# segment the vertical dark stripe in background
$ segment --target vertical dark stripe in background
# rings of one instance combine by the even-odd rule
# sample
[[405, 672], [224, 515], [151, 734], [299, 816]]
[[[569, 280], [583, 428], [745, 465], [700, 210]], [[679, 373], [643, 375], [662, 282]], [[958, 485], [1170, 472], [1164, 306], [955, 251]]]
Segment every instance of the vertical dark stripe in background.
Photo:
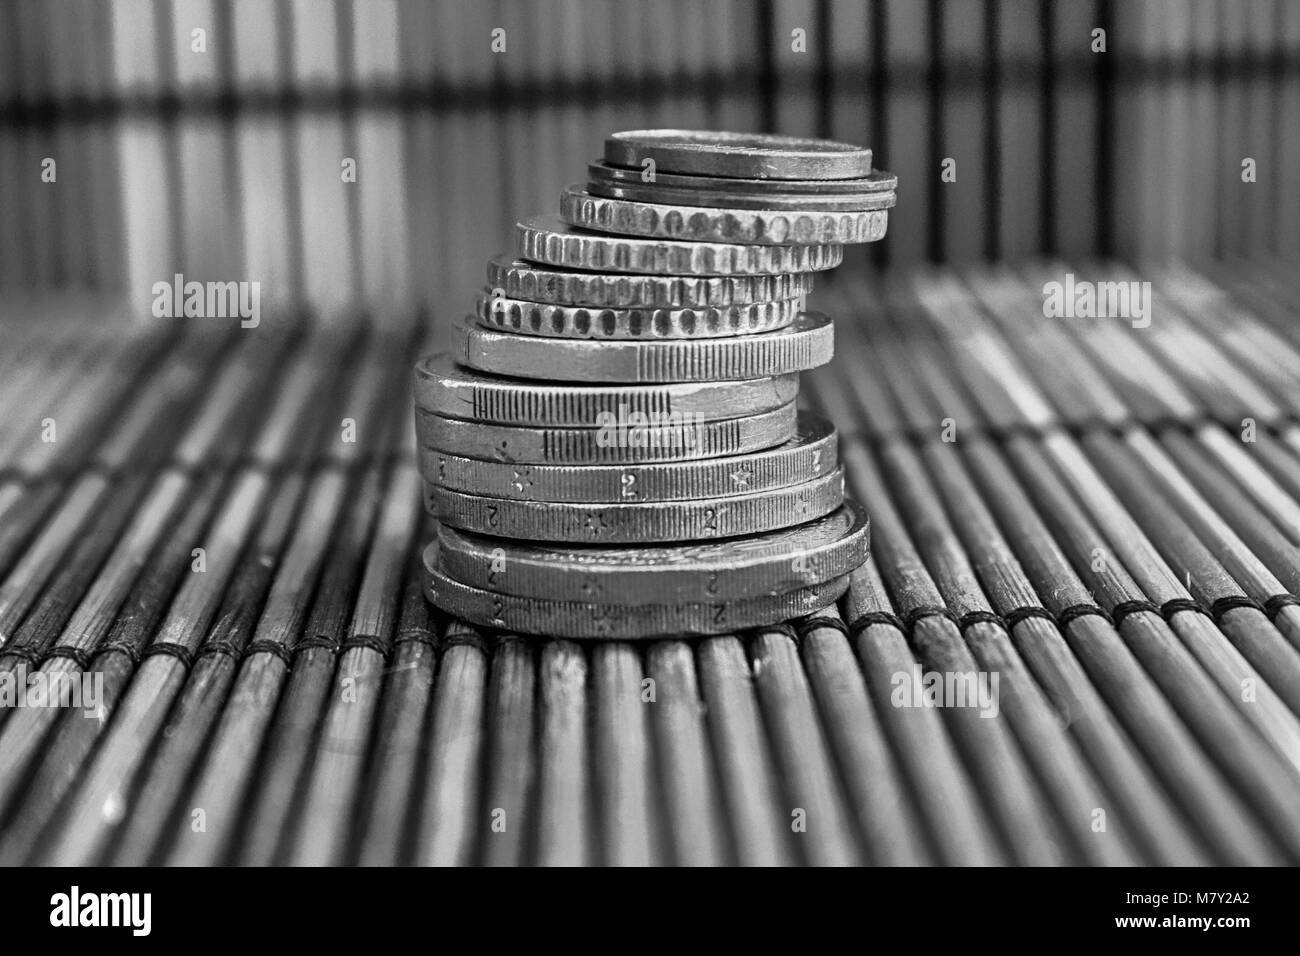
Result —
[[[889, 81], [885, 66], [887, 18], [887, 8], [885, 0], [873, 0], [869, 9], [868, 29], [871, 54], [871, 66], [866, 77], [869, 110], [869, 145], [875, 148], [884, 142], [886, 125], [885, 118]], [[889, 242], [870, 243], [871, 259], [874, 264], [881, 267], [886, 266], [890, 260]], [[895, 165], [887, 155], [882, 156], [877, 153], [873, 164], [879, 168], [894, 169]], [[905, 186], [899, 188], [899, 194], [905, 204]], [[888, 153], [888, 143], [884, 150]]]
[[816, 93], [818, 100], [817, 135], [822, 138], [833, 139], [833, 56], [831, 40], [832, 22], [830, 0], [817, 0], [815, 11], [815, 31], [818, 50], [818, 63], [816, 75]]
[[[292, 301], [302, 301], [305, 287], [304, 244], [302, 232], [303, 213], [298, 181], [299, 123], [289, 121], [286, 125], [286, 135], [282, 138], [283, 150], [285, 204], [289, 225], [287, 232], [290, 239], [287, 259], [292, 286]], [[280, 91], [285, 91], [293, 72], [294, 50], [293, 36], [294, 28], [293, 10], [287, 0], [281, 0], [275, 7], [278, 24], [278, 42], [281, 67], [277, 72], [277, 85]]]
[[244, 207], [241, 197], [243, 186], [238, 153], [239, 149], [236, 120], [239, 114], [233, 107], [235, 96], [234, 44], [220, 39], [234, 36], [233, 0], [214, 0], [213, 23], [217, 37], [216, 54], [219, 59], [217, 94], [226, 101], [227, 107], [220, 112], [219, 121], [222, 132], [223, 164], [230, 178], [233, 200], [231, 213], [232, 233], [239, 238], [237, 245], [239, 251], [238, 268], [247, 269], [248, 257], [243, 238], [246, 234], [244, 218]]
[[1056, 38], [1055, 7], [1061, 0], [1040, 0], [1039, 41], [1044, 58], [1044, 64], [1039, 77], [1041, 84], [1039, 133], [1040, 137], [1041, 175], [1038, 203], [1039, 219], [1039, 244], [1042, 251], [1052, 257], [1060, 254], [1056, 225], [1057, 158], [1056, 153], [1057, 94], [1056, 73], [1060, 66], [1056, 57]]
[[999, 173], [1001, 166], [1001, 137], [1003, 85], [1002, 58], [999, 51], [1000, 9], [998, 0], [984, 0], [985, 11], [984, 26], [984, 46], [991, 54], [985, 78], [985, 116], [984, 139], [985, 169], [985, 220], [984, 259], [995, 260], [999, 257], [1002, 235], [1002, 178]]
[[775, 23], [774, 0], [760, 0], [757, 10], [756, 25], [756, 38], [758, 70], [759, 106], [762, 132], [774, 132], [776, 125], [776, 96], [775, 53], [773, 42]]
[[[178, 89], [174, 47], [174, 23], [172, 6], [169, 0], [154, 0], [153, 13], [155, 28], [155, 55], [157, 59], [159, 89], [165, 94], [175, 94]], [[183, 195], [185, 172], [182, 168], [177, 111], [164, 110], [160, 118], [168, 180], [173, 204]], [[185, 224], [183, 215], [171, 215], [168, 220], [172, 261], [166, 265], [179, 271], [186, 249]]]
[[1101, 257], [1110, 257], [1116, 254], [1114, 211], [1113, 201], [1115, 152], [1118, 147], [1115, 125], [1115, 76], [1112, 28], [1114, 22], [1113, 11], [1113, 0], [1099, 0], [1098, 13], [1098, 25], [1106, 31], [1108, 53], [1098, 56], [1096, 99], [1097, 139], [1094, 193], [1098, 199], [1096, 246]]
[[945, 113], [944, 106], [947, 90], [947, 72], [944, 67], [943, 46], [944, 7], [941, 0], [928, 0], [928, 59], [926, 73], [926, 87], [928, 95], [929, 131], [927, 154], [921, 165], [921, 172], [929, 192], [929, 215], [927, 225], [927, 257], [932, 261], [943, 261], [945, 257], [943, 246], [944, 225], [941, 214], [943, 208], [939, 162], [942, 155]]
[[[355, 59], [354, 24], [353, 4], [359, 0], [342, 0], [332, 7], [336, 23], [336, 53], [339, 65], [338, 73], [345, 88], [354, 91], [358, 88]], [[349, 265], [352, 288], [357, 291], [365, 288], [362, 247], [361, 202], [359, 191], [355, 188], [345, 188], [343, 192], [351, 236], [349, 243], [351, 253]], [[360, 141], [356, 95], [344, 97], [341, 110], [344, 155], [360, 158]]]

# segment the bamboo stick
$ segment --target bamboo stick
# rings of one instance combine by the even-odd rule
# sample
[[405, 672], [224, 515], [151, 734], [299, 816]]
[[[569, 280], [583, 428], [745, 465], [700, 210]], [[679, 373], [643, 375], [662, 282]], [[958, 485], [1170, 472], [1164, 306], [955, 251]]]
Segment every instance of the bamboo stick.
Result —
[[681, 866], [720, 866], [736, 858], [722, 814], [716, 770], [707, 735], [705, 719], [706, 707], [701, 695], [691, 644], [683, 640], [656, 641], [646, 650], [646, 674], [654, 683], [656, 696], [650, 712], [655, 745], [656, 779], [662, 794], [666, 862]]
[[939, 712], [926, 708], [885, 707], [895, 686], [895, 674], [909, 675], [918, 664], [901, 628], [885, 619], [897, 619], [874, 564], [870, 561], [852, 575], [845, 613], [851, 632], [856, 631], [855, 650], [870, 692], [897, 758], [908, 776], [909, 790], [926, 825], [926, 831], [940, 861], [948, 865], [1003, 865], [1009, 858], [999, 842], [997, 825], [988, 820], [974, 785], [960, 759]]
[[799, 853], [808, 864], [823, 866], [845, 866], [862, 863], [862, 855], [845, 802], [845, 797], [821, 727], [809, 684], [803, 671], [795, 638], [781, 631], [759, 630], [749, 640], [750, 667], [781, 781], [783, 801]]
[[581, 646], [565, 640], [555, 640], [542, 645], [538, 670], [538, 772], [536, 810], [537, 842], [535, 862], [543, 866], [578, 865], [590, 862], [594, 858], [596, 838], [587, 755], [589, 746], [587, 722], [587, 662]]
[[437, 632], [423, 591], [422, 566], [417, 549], [408, 566], [391, 663], [381, 699], [381, 713], [375, 737], [374, 765], [367, 784], [367, 793], [358, 834], [357, 861], [363, 866], [393, 866], [410, 862], [413, 842], [410, 838], [414, 819], [423, 735], [437, 667]]
[[[1015, 861], [1026, 865], [1060, 863], [1069, 845], [1049, 804], [1045, 801], [1007, 727], [1000, 721], [982, 719], [973, 708], [945, 708], [943, 715]], [[912, 618], [910, 642], [928, 669], [944, 674], [978, 673], [979, 668], [952, 621], [940, 614], [924, 614], [925, 608], [946, 608], [909, 537], [900, 514], [895, 511], [873, 460], [860, 444], [852, 444], [844, 451], [852, 488], [859, 499], [871, 502], [873, 550], [885, 581], [904, 619]]]
[[[1263, 678], [1256, 672], [1209, 618], [1187, 604], [1192, 596], [1169, 567], [1071, 440], [1057, 433], [1046, 437], [1044, 448], [1058, 464], [1058, 469], [1104, 532], [1115, 556], [1130, 572], [1143, 592], [1160, 608], [1177, 607], [1168, 617], [1168, 624], [1223, 692], [1223, 700], [1233, 702], [1237, 714], [1256, 727], [1287, 761], [1300, 770], [1300, 725]], [[1258, 687], [1258, 701], [1247, 700], [1241, 690], [1249, 683]]]
[[195, 834], [207, 834], [206, 813], [202, 807], [182, 808], [177, 803], [188, 780], [188, 775], [221, 711], [241, 653], [253, 632], [276, 567], [300, 508], [304, 478], [300, 475], [288, 475], [268, 506], [257, 538], [249, 548], [224, 597], [212, 628], [208, 631], [148, 764], [144, 768], [110, 859], [114, 865], [137, 866], [152, 862], [159, 844], [168, 842], [178, 828], [187, 828]]
[[601, 838], [601, 861], [610, 866], [646, 866], [658, 861], [662, 837], [652, 782], [654, 772], [648, 709], [654, 703], [646, 699], [647, 686], [643, 684], [644, 668], [638, 647], [626, 642], [601, 642], [590, 648], [590, 679], [592, 695], [592, 767], [596, 816]]
[[[292, 652], [293, 668], [289, 672], [280, 656], [269, 652], [251, 656], [242, 669], [238, 683], [256, 695], [260, 705], [222, 727], [221, 750], [214, 750], [205, 767], [201, 792], [216, 801], [222, 815], [243, 825], [231, 831], [237, 860], [245, 865], [262, 865], [283, 859], [289, 816], [296, 812], [296, 800], [314, 753], [317, 729], [333, 679], [336, 655], [348, 625], [366, 548], [381, 504], [382, 469], [373, 465], [363, 471], [349, 497], [349, 509], [318, 580], [310, 616], [300, 635], [286, 648]], [[248, 751], [260, 745], [262, 774], [253, 780], [255, 754]], [[228, 749], [245, 754], [219, 763], [214, 758]], [[243, 788], [255, 784], [256, 789], [247, 793]], [[238, 806], [247, 800], [242, 814]]]
[[[1165, 692], [1181, 717], [1220, 766], [1260, 810], [1261, 820], [1292, 854], [1292, 819], [1300, 807], [1285, 807], [1288, 774], [1273, 750], [1249, 727], [1158, 614], [1146, 609], [1123, 615], [1119, 629], [1156, 684]], [[1078, 572], [1099, 592], [1099, 604], [1112, 614], [1119, 607], [1138, 607], [1146, 598], [1122, 565], [1111, 557], [1103, 537], [1061, 488], [1044, 455], [1026, 439], [1014, 437], [1007, 442], [1009, 454], [1052, 524]]]
[[[1184, 573], [1190, 590], [1203, 608], [1214, 608], [1221, 602], [1246, 601], [1247, 595], [1171, 506], [1153, 490], [1147, 474], [1121, 451], [1120, 440], [1108, 435], [1086, 435], [1083, 444], [1108, 480], [1124, 498], [1127, 505], [1164, 554], [1175, 574]], [[1221, 629], [1260, 675], [1267, 675], [1267, 685], [1275, 689], [1294, 715], [1300, 712], [1300, 657], [1258, 607], [1235, 606], [1216, 615]]]
[[925, 865], [934, 861], [901, 768], [891, 752], [883, 722], [877, 717], [847, 638], [839, 628], [818, 623], [822, 617], [843, 623], [838, 610], [834, 607], [798, 623], [803, 635], [800, 645], [803, 666], [825, 725], [828, 742], [846, 789], [848, 811], [853, 815], [867, 860], [880, 865]]
[[520, 827], [525, 819], [496, 815], [496, 806], [485, 808], [480, 805], [485, 738], [484, 719], [488, 689], [489, 651], [482, 636], [466, 624], [453, 620], [446, 628], [425, 747], [428, 751], [415, 839], [415, 863], [422, 865], [464, 865], [473, 861], [476, 847], [493, 836], [497, 824]]
[[964, 461], [939, 444], [927, 443], [921, 452], [994, 611], [1010, 621], [1010, 638], [1109, 791], [1117, 798], [1123, 818], [1132, 820], [1132, 828], [1152, 860], [1163, 865], [1183, 865], [1207, 860], [1206, 853], [1160, 784], [1143, 761], [1088, 678], [1054, 620], [1025, 612], [1045, 606], [975, 486]]
[[696, 667], [707, 710], [710, 733], [719, 774], [721, 790], [738, 862], [741, 866], [786, 864], [795, 859], [790, 811], [784, 804], [754, 693], [752, 673], [739, 639], [729, 636], [705, 639], [696, 645]]

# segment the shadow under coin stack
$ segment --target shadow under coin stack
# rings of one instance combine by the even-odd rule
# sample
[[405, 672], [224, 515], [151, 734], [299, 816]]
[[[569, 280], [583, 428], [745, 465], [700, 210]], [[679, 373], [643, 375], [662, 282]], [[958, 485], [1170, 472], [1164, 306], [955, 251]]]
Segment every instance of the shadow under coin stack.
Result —
[[813, 274], [841, 263], [844, 244], [881, 239], [895, 195], [894, 177], [871, 169], [871, 150], [831, 142], [760, 135], [656, 130], [613, 134], [606, 142], [604, 160], [589, 165], [589, 183], [563, 192], [559, 217], [519, 223], [517, 256], [494, 259], [460, 354], [426, 356], [415, 375], [416, 429], [428, 506], [440, 526], [425, 554], [428, 597], [447, 613], [479, 626], [580, 639], [723, 633], [782, 622], [833, 604], [868, 554], [868, 520], [860, 506], [846, 499], [833, 426], [796, 408], [799, 373], [829, 361], [834, 339], [829, 317], [802, 310]]

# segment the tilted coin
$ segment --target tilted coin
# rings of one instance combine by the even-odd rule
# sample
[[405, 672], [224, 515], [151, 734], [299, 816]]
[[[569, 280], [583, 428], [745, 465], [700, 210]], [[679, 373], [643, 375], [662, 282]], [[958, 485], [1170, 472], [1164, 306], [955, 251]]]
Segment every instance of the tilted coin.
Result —
[[646, 160], [653, 162], [655, 169], [670, 173], [759, 179], [830, 180], [860, 178], [871, 174], [872, 154], [870, 149], [833, 141], [780, 135], [663, 129], [618, 132], [605, 139], [604, 161], [618, 166], [643, 168]]
[[830, 319], [822, 313], [805, 312], [788, 328], [765, 333], [727, 338], [656, 341], [599, 341], [534, 337], [493, 331], [470, 322], [465, 330], [466, 349], [461, 360], [468, 366], [500, 375], [556, 381], [616, 383], [715, 381], [760, 378], [807, 370], [827, 363], [833, 355], [833, 329]]
[[805, 245], [767, 245], [690, 241], [616, 236], [579, 229], [554, 217], [544, 217], [520, 223], [516, 226], [519, 255], [526, 260], [575, 269], [667, 275], [738, 275], [800, 273], [828, 270], [842, 264], [844, 247], [839, 244]]
[[664, 502], [768, 492], [827, 475], [837, 466], [837, 434], [829, 421], [806, 412], [800, 413], [795, 437], [785, 444], [768, 450], [718, 459], [640, 465], [588, 466], [529, 465], [477, 460], [422, 448], [418, 451], [420, 472], [427, 483], [453, 490], [504, 500], [603, 503]]
[[457, 531], [441, 524], [438, 531], [442, 568], [453, 578], [472, 587], [516, 596], [617, 603], [662, 603], [723, 601], [779, 594], [847, 575], [861, 566], [867, 556], [869, 523], [863, 509], [848, 499], [842, 507], [827, 516], [790, 529], [722, 541], [670, 546], [561, 548], [545, 545], [528, 545]]
[[419, 445], [458, 456], [515, 463], [564, 464], [600, 464], [690, 460], [726, 456], [764, 449], [788, 442], [795, 434], [796, 412], [793, 402], [774, 410], [740, 418], [708, 421], [686, 417], [678, 413], [627, 414], [601, 413], [591, 427], [525, 427], [491, 424], [447, 418], [417, 408], [416, 429]]
[[621, 235], [699, 242], [724, 242], [768, 245], [846, 243], [866, 243], [884, 238], [889, 213], [885, 210], [862, 212], [826, 212], [713, 208], [693, 205], [671, 205], [592, 196], [579, 186], [570, 186], [560, 196], [560, 215], [563, 220], [581, 228]]
[[424, 357], [416, 366], [414, 380], [415, 407], [448, 417], [493, 423], [534, 426], [590, 426], [602, 414], [675, 414], [701, 420], [729, 419], [770, 411], [797, 399], [800, 378], [795, 373], [743, 381], [628, 385], [555, 385], [496, 376], [455, 365], [446, 352]]
[[795, 299], [734, 306], [674, 309], [664, 308], [600, 308], [564, 306], [523, 300], [481, 293], [476, 300], [477, 319], [486, 327], [515, 333], [558, 338], [621, 339], [670, 339], [724, 337], [771, 331], [789, 326], [801, 310], [801, 299]]
[[682, 542], [762, 533], [810, 521], [838, 508], [843, 503], [843, 470], [839, 466], [830, 474], [798, 484], [765, 492], [708, 499], [631, 504], [567, 503], [494, 499], [426, 484], [426, 506], [433, 517], [454, 528], [505, 538], [552, 542], [621, 543]]
[[728, 601], [651, 604], [644, 603], [626, 604], [563, 601], [503, 595], [465, 585], [449, 576], [441, 567], [436, 541], [424, 551], [426, 594], [430, 601], [448, 614], [477, 625], [520, 633], [586, 639], [638, 639], [656, 637], [722, 634], [780, 623], [825, 608], [840, 598], [848, 589], [848, 576], [778, 595]]
[[810, 273], [721, 276], [664, 276], [571, 271], [543, 266], [503, 256], [490, 260], [487, 269], [488, 288], [494, 294], [532, 301], [563, 305], [617, 308], [702, 308], [746, 305], [768, 301], [796, 299], [812, 292], [814, 276]]
[[623, 183], [592, 179], [587, 182], [584, 190], [591, 196], [647, 203], [694, 207], [762, 211], [781, 210], [806, 213], [862, 213], [893, 208], [898, 198], [894, 192], [861, 193], [848, 198], [792, 193], [749, 194], [664, 187], [657, 184]]
[[[867, 177], [842, 180], [772, 180], [673, 174], [660, 170], [651, 171], [641, 168], [623, 168], [596, 160], [587, 166], [589, 181], [624, 187], [638, 186], [696, 193], [728, 194], [741, 198], [758, 200], [769, 196], [820, 197], [830, 200], [870, 197], [893, 193], [897, 187], [897, 177], [889, 172], [873, 169]], [[698, 205], [713, 205], [700, 201]]]

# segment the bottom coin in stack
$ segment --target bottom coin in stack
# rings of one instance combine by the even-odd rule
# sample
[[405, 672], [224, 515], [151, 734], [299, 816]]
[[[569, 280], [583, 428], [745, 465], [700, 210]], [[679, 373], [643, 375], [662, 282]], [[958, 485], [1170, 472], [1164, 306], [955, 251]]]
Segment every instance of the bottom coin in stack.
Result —
[[761, 535], [671, 546], [562, 548], [545, 545], [528, 545], [457, 531], [444, 525], [438, 528], [441, 567], [453, 579], [473, 587], [514, 596], [619, 603], [717, 602], [777, 595], [851, 574], [866, 560], [869, 522], [865, 513], [855, 502], [849, 501], [830, 515], [795, 527]]
[[436, 519], [455, 528], [510, 539], [553, 542], [574, 542], [630, 544], [692, 541], [748, 535], [785, 528], [818, 518], [840, 507], [843, 501], [844, 471], [838, 466], [832, 473], [787, 487], [758, 493], [677, 501], [617, 504], [562, 503], [491, 498], [454, 491], [426, 482], [426, 507]]
[[849, 576], [779, 594], [726, 601], [643, 603], [568, 601], [507, 595], [469, 586], [451, 578], [441, 564], [438, 542], [432, 543], [424, 553], [427, 597], [445, 612], [470, 623], [520, 633], [577, 638], [632, 639], [674, 636], [723, 634], [773, 624], [818, 611], [834, 603], [848, 590]]

